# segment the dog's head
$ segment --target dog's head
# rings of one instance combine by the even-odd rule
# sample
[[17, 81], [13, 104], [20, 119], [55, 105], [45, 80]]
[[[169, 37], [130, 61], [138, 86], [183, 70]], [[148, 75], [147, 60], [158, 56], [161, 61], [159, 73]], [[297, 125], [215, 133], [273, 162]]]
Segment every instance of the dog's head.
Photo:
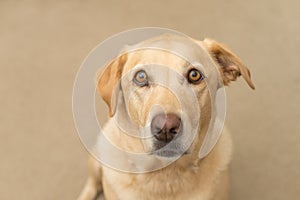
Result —
[[173, 35], [163, 35], [126, 48], [116, 59], [107, 64], [105, 69], [98, 78], [97, 87], [98, 92], [109, 107], [109, 113], [110, 117], [120, 116], [115, 120], [123, 126], [130, 126], [130, 132], [136, 131], [141, 138], [145, 152], [153, 153], [160, 156], [170, 157], [192, 152], [201, 145], [209, 124], [213, 117], [212, 110], [217, 90], [235, 80], [240, 76], [244, 78], [250, 87], [254, 89], [254, 86], [250, 78], [250, 72], [244, 65], [239, 58], [223, 45], [211, 39], [207, 39], [200, 41]]

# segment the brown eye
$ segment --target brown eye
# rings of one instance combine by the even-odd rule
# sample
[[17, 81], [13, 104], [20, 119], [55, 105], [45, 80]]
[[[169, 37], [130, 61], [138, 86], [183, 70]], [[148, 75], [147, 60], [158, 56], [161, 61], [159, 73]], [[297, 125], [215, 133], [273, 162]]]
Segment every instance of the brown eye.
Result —
[[199, 71], [196, 69], [191, 69], [188, 73], [188, 81], [193, 84], [195, 84], [199, 83], [204, 79], [204, 75]]
[[135, 75], [134, 78], [134, 82], [139, 86], [144, 86], [148, 85], [148, 77], [145, 71], [144, 70], [140, 70], [142, 71], [138, 71]]

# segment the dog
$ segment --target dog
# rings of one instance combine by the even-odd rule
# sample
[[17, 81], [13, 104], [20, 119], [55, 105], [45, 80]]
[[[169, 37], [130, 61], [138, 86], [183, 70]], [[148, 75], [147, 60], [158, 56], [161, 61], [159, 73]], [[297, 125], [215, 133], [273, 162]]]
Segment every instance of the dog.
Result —
[[[108, 63], [97, 79], [97, 91], [108, 106], [110, 117], [105, 126], [102, 133], [109, 141], [123, 150], [145, 154], [148, 160], [135, 160], [128, 164], [126, 155], [116, 157], [112, 150], [98, 142], [94, 150], [112, 160], [116, 160], [123, 169], [119, 170], [100, 162], [97, 158], [90, 156], [89, 161], [89, 176], [84, 188], [78, 199], [83, 200], [95, 199], [99, 193], [104, 193], [105, 199], [111, 200], [228, 200], [229, 177], [228, 170], [232, 152], [232, 143], [229, 131], [224, 127], [222, 133], [204, 156], [199, 156], [205, 137], [209, 132], [209, 127], [214, 118], [213, 112], [217, 91], [242, 76], [249, 86], [254, 89], [249, 71], [238, 57], [225, 46], [211, 39], [206, 39], [202, 41], [171, 34], [166, 34], [140, 42], [130, 47], [125, 47], [118, 57]], [[187, 147], [182, 143], [190, 143]], [[134, 137], [144, 135], [149, 137]]]

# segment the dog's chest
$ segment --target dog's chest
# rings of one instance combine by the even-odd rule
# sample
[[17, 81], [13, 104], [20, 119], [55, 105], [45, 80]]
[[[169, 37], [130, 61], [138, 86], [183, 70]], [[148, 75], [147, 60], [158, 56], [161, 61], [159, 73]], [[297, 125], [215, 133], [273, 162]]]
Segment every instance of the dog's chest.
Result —
[[171, 173], [161, 173], [153, 175], [146, 174], [134, 175], [121, 174], [108, 170], [111, 172], [104, 173], [109, 186], [114, 187], [109, 190], [113, 190], [117, 195], [120, 200], [130, 200], [134, 199], [145, 200], [175, 200], [179, 199], [190, 200], [204, 200], [208, 199], [206, 192], [202, 190], [200, 185], [198, 185], [202, 182], [198, 180], [198, 176], [192, 172], [187, 172], [183, 174]]

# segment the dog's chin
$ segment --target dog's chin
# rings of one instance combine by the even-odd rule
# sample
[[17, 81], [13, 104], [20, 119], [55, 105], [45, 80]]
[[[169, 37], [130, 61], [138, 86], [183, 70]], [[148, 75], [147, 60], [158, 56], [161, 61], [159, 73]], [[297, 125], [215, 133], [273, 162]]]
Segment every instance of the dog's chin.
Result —
[[187, 155], [188, 153], [187, 151], [183, 151], [173, 150], [167, 149], [169, 150], [158, 150], [152, 153], [154, 155], [161, 158], [178, 158], [182, 156]]

